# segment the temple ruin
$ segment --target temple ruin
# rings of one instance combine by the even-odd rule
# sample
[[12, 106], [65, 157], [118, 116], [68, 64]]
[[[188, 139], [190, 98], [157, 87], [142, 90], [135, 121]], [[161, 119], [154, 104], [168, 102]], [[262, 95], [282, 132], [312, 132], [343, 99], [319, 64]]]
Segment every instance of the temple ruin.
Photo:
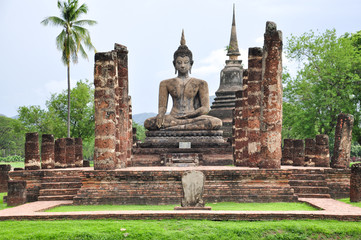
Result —
[[[208, 91], [205, 81], [188, 77], [188, 68], [193, 64], [190, 51], [186, 46], [184, 35], [174, 57], [174, 65], [178, 73], [177, 77], [162, 81], [160, 89], [166, 91], [162, 96], [171, 94], [161, 86], [173, 87], [183, 86], [185, 92], [189, 82], [194, 85], [199, 93], [186, 96], [193, 105], [189, 106], [180, 101], [175, 110], [167, 116], [161, 104], [158, 115], [147, 122], [148, 130], [146, 134], [147, 138], [143, 143], [135, 143], [133, 137], [131, 99], [128, 92], [128, 48], [117, 43], [112, 51], [95, 53], [94, 79], [95, 91], [95, 141], [94, 168], [85, 166], [82, 157], [81, 139], [66, 138], [54, 139], [52, 135], [43, 135], [40, 155], [38, 133], [30, 133], [26, 135], [25, 170], [10, 171], [8, 204], [15, 205], [30, 201], [57, 200], [73, 200], [73, 204], [167, 204], [178, 203], [182, 195], [182, 177], [188, 170], [196, 170], [204, 173], [203, 199], [207, 202], [293, 202], [301, 198], [331, 198], [348, 197], [350, 193], [350, 179], [351, 171], [348, 165], [350, 139], [352, 127], [352, 117], [342, 115], [338, 124], [334, 157], [330, 165], [328, 135], [318, 135], [313, 139], [285, 139], [282, 150], [282, 34], [273, 22], [266, 22], [263, 48], [257, 47], [248, 48], [248, 69], [244, 70], [238, 57], [239, 53], [235, 27], [235, 15], [233, 11], [231, 38], [227, 54], [230, 58], [221, 73], [220, 85], [208, 116], [203, 108], [209, 108]], [[355, 179], [359, 179], [359, 170], [354, 167]], [[354, 184], [354, 189], [359, 189], [359, 185]], [[194, 100], [202, 94], [200, 101]]]

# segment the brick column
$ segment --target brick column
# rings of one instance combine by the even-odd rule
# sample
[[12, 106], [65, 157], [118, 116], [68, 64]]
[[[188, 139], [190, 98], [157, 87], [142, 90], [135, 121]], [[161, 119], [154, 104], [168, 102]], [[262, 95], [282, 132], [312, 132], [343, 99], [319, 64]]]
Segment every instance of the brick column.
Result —
[[66, 148], [65, 153], [66, 151], [66, 166], [67, 168], [71, 168], [75, 167], [75, 147], [74, 138], [65, 138], [66, 144]]
[[54, 143], [54, 136], [51, 134], [44, 134], [42, 135], [41, 154], [41, 168], [44, 169], [51, 169], [55, 168]]
[[132, 166], [132, 157], [133, 139], [133, 133], [132, 122], [133, 124], [132, 117], [132, 105], [131, 98], [129, 95], [128, 100], [128, 105], [129, 109], [128, 114], [128, 132], [127, 136], [128, 140], [127, 153], [127, 161], [126, 166], [128, 167]]
[[305, 141], [305, 166], [307, 166], [311, 167], [315, 166], [315, 161], [314, 163], [315, 155], [315, 148], [316, 144], [315, 139], [311, 138], [306, 138]]
[[11, 169], [11, 165], [7, 164], [3, 164], [1, 165], [0, 166], [0, 192], [7, 192], [8, 190], [9, 172]]
[[261, 92], [262, 74], [262, 62], [263, 52], [262, 48], [254, 47], [256, 48], [249, 48], [248, 61], [247, 101], [247, 105], [246, 109], [243, 114], [248, 121], [247, 125], [248, 147], [249, 162], [248, 165], [250, 167], [257, 167], [261, 159], [260, 151], [261, 151], [260, 131], [261, 107], [262, 96]]
[[355, 163], [357, 164], [353, 164], [351, 168], [350, 187], [350, 201], [353, 202], [360, 202], [361, 200], [361, 163]]
[[333, 154], [331, 161], [331, 168], [348, 168], [350, 163], [350, 157], [352, 137], [352, 130], [354, 121], [354, 117], [349, 114], [340, 113], [338, 116], [336, 128], [335, 133], [335, 140]]
[[328, 135], [322, 134], [320, 135], [316, 135], [315, 155], [315, 166], [318, 167], [328, 167], [330, 166], [329, 147], [329, 139]]
[[104, 53], [95, 53], [95, 60], [94, 82], [95, 88], [94, 101], [95, 109], [95, 137], [94, 160], [94, 170], [111, 170], [115, 169], [116, 160], [115, 145], [116, 147], [117, 111], [116, 87], [118, 86], [117, 75], [117, 63], [116, 65], [117, 56], [115, 52], [108, 52]]
[[248, 148], [247, 125], [247, 119], [245, 119], [242, 113], [246, 107], [247, 101], [246, 102], [247, 96], [247, 78], [243, 78], [243, 90], [237, 91], [235, 93], [236, 98], [235, 102], [235, 106], [233, 119], [234, 131], [233, 137], [234, 141], [233, 155], [234, 159], [234, 166], [243, 166], [247, 167], [249, 158], [248, 153]]
[[119, 101], [119, 115], [118, 120], [119, 136], [117, 144], [119, 145], [116, 155], [117, 157], [116, 168], [125, 168], [127, 165], [128, 154], [130, 141], [129, 136], [129, 107], [128, 84], [128, 52], [127, 47], [119, 44], [115, 44], [114, 50], [117, 55], [117, 60], [116, 60], [118, 72]]
[[304, 144], [304, 140], [300, 139], [296, 139], [294, 140], [293, 141], [293, 166], [304, 166], [305, 164], [305, 159]]
[[82, 138], [77, 138], [73, 139], [75, 140], [75, 167], [83, 167], [83, 147]]
[[21, 205], [25, 203], [26, 203], [26, 196], [27, 198], [26, 191], [26, 181], [10, 181], [9, 180], [8, 185], [7, 206], [14, 206]]
[[293, 151], [294, 153], [293, 144], [293, 139], [284, 139], [284, 144], [282, 152], [282, 165], [293, 165]]
[[34, 132], [35, 133], [26, 133], [25, 152], [25, 170], [39, 170], [41, 166], [40, 159], [39, 150], [38, 133]]
[[66, 160], [66, 142], [65, 138], [55, 139], [54, 154], [55, 164], [55, 168], [65, 168], [67, 167]]
[[262, 160], [259, 165], [260, 168], [280, 168], [282, 155], [281, 144], [282, 140], [281, 136], [282, 124], [282, 99], [283, 95], [282, 82], [282, 32], [277, 30], [276, 24], [272, 22], [266, 22], [266, 31], [264, 35], [264, 44], [262, 68], [262, 86], [261, 93], [262, 91], [261, 122], [261, 154]]

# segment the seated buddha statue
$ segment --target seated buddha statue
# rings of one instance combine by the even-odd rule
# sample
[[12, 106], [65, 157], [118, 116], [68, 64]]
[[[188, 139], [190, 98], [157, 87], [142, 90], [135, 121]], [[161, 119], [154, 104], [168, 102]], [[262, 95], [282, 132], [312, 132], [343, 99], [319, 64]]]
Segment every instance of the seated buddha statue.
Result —
[[[208, 85], [206, 81], [188, 76], [190, 75], [193, 62], [192, 53], [186, 45], [183, 31], [182, 30], [181, 44], [174, 54], [174, 59], [173, 63], [177, 77], [161, 81], [159, 89], [159, 96], [158, 115], [154, 117], [147, 119], [144, 123], [145, 128], [149, 130], [216, 130], [221, 128], [222, 124], [222, 120], [205, 114], [209, 112], [210, 107], [209, 100]], [[170, 114], [166, 114], [169, 96], [172, 96], [173, 104]]]

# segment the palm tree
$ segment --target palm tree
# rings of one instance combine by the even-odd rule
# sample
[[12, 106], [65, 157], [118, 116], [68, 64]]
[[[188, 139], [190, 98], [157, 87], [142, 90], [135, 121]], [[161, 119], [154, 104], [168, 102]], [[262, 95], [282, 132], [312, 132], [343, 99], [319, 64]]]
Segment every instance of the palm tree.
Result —
[[68, 95], [68, 105], [67, 128], [67, 136], [70, 137], [70, 61], [72, 60], [73, 63], [77, 63], [78, 59], [78, 52], [80, 52], [82, 56], [87, 59], [88, 57], [84, 49], [83, 44], [90, 50], [96, 51], [91, 41], [90, 35], [88, 30], [82, 26], [87, 25], [93, 25], [98, 22], [91, 20], [79, 20], [80, 16], [87, 13], [88, 9], [87, 5], [83, 4], [78, 8], [78, 0], [68, 0], [63, 2], [58, 1], [58, 7], [61, 13], [61, 17], [52, 16], [44, 19], [41, 23], [45, 26], [49, 24], [56, 26], [60, 26], [64, 28], [56, 38], [56, 43], [57, 47], [62, 53], [62, 61], [67, 67]]

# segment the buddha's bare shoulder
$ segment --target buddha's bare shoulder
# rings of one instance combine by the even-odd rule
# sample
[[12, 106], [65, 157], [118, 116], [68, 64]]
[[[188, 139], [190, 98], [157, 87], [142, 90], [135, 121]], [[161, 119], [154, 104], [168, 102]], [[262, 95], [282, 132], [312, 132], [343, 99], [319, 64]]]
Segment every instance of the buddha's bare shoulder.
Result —
[[171, 79], [166, 79], [161, 81], [160, 84], [161, 85], [167, 85], [172, 84], [172, 83], [177, 81], [177, 79], [175, 78], [169, 78]]
[[196, 78], [192, 78], [192, 80], [191, 78], [192, 82], [197, 83], [199, 85], [208, 86], [207, 82], [204, 80]]

